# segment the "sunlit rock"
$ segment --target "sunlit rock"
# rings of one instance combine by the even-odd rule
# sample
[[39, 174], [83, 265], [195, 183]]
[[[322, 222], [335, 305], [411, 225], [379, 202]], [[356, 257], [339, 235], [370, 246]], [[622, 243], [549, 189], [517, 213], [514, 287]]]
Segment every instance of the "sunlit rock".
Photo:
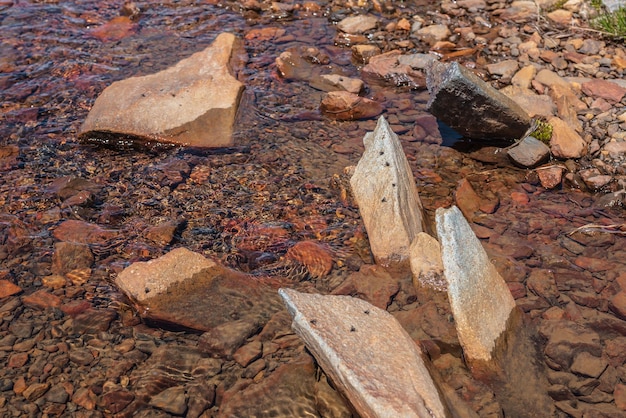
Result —
[[429, 111], [440, 120], [465, 137], [477, 139], [496, 139], [515, 140], [521, 138], [530, 126], [530, 119], [526, 111], [511, 99], [482, 80], [471, 71], [458, 63], [454, 62], [449, 64], [435, 63], [428, 68], [426, 80], [430, 96], [428, 104]]
[[542, 142], [532, 136], [528, 136], [523, 139], [513, 147], [508, 150], [507, 152], [510, 158], [517, 164], [523, 167], [528, 167], [526, 168], [534, 167], [546, 161], [550, 155], [550, 148]]
[[[488, 384], [496, 394], [506, 414], [522, 417], [553, 416], [554, 408], [552, 401], [546, 394], [547, 380], [539, 362], [532, 328], [526, 323], [522, 312], [516, 307], [515, 302], [504, 280], [499, 274], [459, 209], [454, 206], [448, 209], [439, 208], [436, 212], [436, 229], [441, 247], [444, 275], [447, 282], [448, 295], [458, 335], [466, 361], [473, 375]], [[525, 391], [518, 390], [523, 386]]]
[[396, 320], [390, 314], [359, 299], [346, 296], [328, 296], [300, 293], [291, 289], [278, 290], [293, 318], [292, 328], [301, 337], [324, 371], [346, 396], [361, 417], [449, 417], [449, 413], [426, 367], [421, 351]]
[[324, 91], [330, 92], [331, 91], [347, 91], [354, 94], [359, 94], [364, 88], [364, 84], [362, 80], [339, 75], [340, 74], [325, 74], [318, 77], [314, 77], [310, 82], [311, 87]]
[[417, 234], [423, 231], [423, 219], [422, 206], [410, 167], [397, 136], [391, 129], [384, 117], [380, 117], [374, 131], [366, 134], [364, 138], [365, 151], [359, 162], [351, 179], [350, 183], [368, 234], [371, 249], [377, 263], [384, 265], [408, 260], [410, 245]]
[[361, 69], [362, 77], [369, 83], [378, 84], [383, 86], [391, 84], [398, 86], [406, 86], [415, 89], [424, 88], [426, 84], [423, 72], [412, 65], [420, 65], [419, 59], [412, 59], [412, 57], [402, 55], [401, 51], [397, 50], [393, 50], [385, 53], [370, 57], [368, 63]]
[[543, 167], [536, 169], [537, 174], [540, 182], [543, 187], [547, 189], [551, 189], [556, 187], [561, 184], [564, 170], [564, 167], [556, 165], [552, 165], [547, 167]]
[[473, 360], [491, 361], [497, 339], [506, 329], [506, 323], [516, 305], [506, 284], [499, 274], [458, 208], [453, 207], [449, 209], [441, 209], [436, 210], [437, 232], [441, 245], [444, 273], [447, 281], [450, 300], [460, 340], [467, 358]]
[[346, 17], [337, 24], [337, 28], [341, 31], [351, 34], [359, 34], [373, 29], [377, 27], [378, 20], [375, 16], [371, 15], [358, 15]]
[[[115, 280], [116, 285], [127, 295], [136, 306], [140, 316], [150, 323], [174, 329], [187, 329], [197, 331], [211, 331], [215, 328], [237, 320], [237, 329], [259, 330], [280, 307], [280, 302], [275, 292], [282, 282], [268, 278], [254, 277], [224, 267], [198, 254], [180, 247], [159, 258], [145, 262], [133, 263], [119, 274]], [[216, 350], [227, 355], [231, 354], [243, 342], [237, 333], [229, 333], [235, 336], [229, 339], [231, 345], [220, 347]]]
[[424, 232], [420, 232], [413, 241], [410, 248], [410, 262], [414, 285], [417, 289], [424, 287], [439, 291], [447, 291], [447, 283], [443, 275], [443, 266], [441, 258], [441, 248], [438, 241], [433, 237]]
[[238, 39], [234, 34], [223, 33], [207, 48], [158, 73], [140, 77], [134, 77], [113, 83], [101, 93], [80, 129], [79, 136], [82, 140], [99, 143], [117, 145], [158, 142], [199, 147], [223, 147], [233, 145], [232, 135], [234, 122], [244, 85], [232, 75], [233, 69], [238, 67], [245, 56]]
[[553, 126], [553, 134], [550, 143], [551, 151], [554, 157], [562, 159], [579, 158], [585, 155], [587, 150], [585, 141], [571, 126], [559, 118], [553, 117], [548, 120], [549, 124]]

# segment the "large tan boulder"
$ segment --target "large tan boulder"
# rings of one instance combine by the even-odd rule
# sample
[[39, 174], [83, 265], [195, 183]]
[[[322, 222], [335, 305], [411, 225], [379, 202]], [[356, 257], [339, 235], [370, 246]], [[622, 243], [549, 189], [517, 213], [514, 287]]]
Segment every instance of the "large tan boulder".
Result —
[[232, 71], [245, 59], [240, 40], [233, 34], [221, 33], [209, 47], [158, 73], [140, 77], [134, 77], [113, 83], [103, 91], [94, 104], [79, 132], [79, 137], [84, 141], [116, 145], [138, 142], [145, 143], [159, 142], [198, 147], [224, 147], [232, 145], [233, 126], [244, 85], [233, 76]]
[[367, 232], [372, 252], [377, 263], [383, 265], [408, 262], [410, 244], [417, 234], [423, 231], [423, 210], [412, 172], [397, 135], [392, 131], [385, 118], [381, 116], [374, 131], [366, 134], [364, 138], [365, 150], [350, 181], [352, 190]]

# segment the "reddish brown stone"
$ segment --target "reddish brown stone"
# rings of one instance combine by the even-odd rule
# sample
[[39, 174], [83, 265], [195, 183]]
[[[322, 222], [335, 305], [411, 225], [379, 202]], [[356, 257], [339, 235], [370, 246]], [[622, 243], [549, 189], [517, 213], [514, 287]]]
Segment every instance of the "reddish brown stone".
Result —
[[29, 295], [22, 297], [22, 303], [30, 307], [44, 310], [51, 307], [57, 307], [61, 305], [61, 299], [57, 296], [48, 292], [44, 288]]
[[330, 118], [340, 120], [352, 120], [367, 119], [375, 117], [381, 114], [384, 109], [380, 103], [357, 95], [346, 91], [327, 92], [321, 103], [320, 108], [323, 113]]
[[626, 411], [626, 385], [622, 384], [617, 384], [613, 393], [616, 406], [621, 410]]
[[128, 16], [117, 16], [106, 23], [90, 31], [90, 35], [103, 42], [109, 42], [118, 41], [135, 33], [137, 26]]
[[32, 402], [38, 399], [45, 394], [48, 390], [50, 386], [48, 383], [35, 383], [27, 387], [22, 394], [26, 399]]
[[64, 313], [71, 316], [75, 316], [89, 309], [92, 305], [88, 301], [82, 300], [75, 300], [68, 303], [62, 305], [60, 308]]
[[95, 224], [85, 222], [76, 220], [66, 220], [57, 227], [53, 232], [53, 236], [60, 241], [66, 241], [75, 243], [90, 244], [104, 244], [109, 240], [117, 236], [118, 235], [117, 231], [110, 230], [106, 230]]
[[519, 205], [525, 205], [529, 203], [529, 198], [527, 194], [522, 192], [511, 192], [511, 198], [513, 202]]
[[0, 299], [20, 293], [22, 290], [20, 287], [14, 284], [7, 280], [0, 280]]
[[125, 408], [133, 401], [135, 397], [133, 393], [125, 389], [118, 389], [106, 393], [101, 396], [98, 401], [98, 404], [101, 405], [105, 412], [114, 414], [120, 412]]
[[514, 299], [519, 299], [526, 296], [526, 288], [522, 283], [516, 282], [508, 282], [507, 285], [509, 288]]
[[329, 249], [318, 242], [309, 240], [299, 242], [289, 249], [286, 254], [286, 257], [292, 259], [305, 266], [310, 275], [315, 278], [322, 278], [328, 275], [332, 269], [333, 265], [333, 260], [331, 255]]
[[611, 298], [609, 306], [614, 313], [621, 318], [626, 320], [626, 291], [621, 291]]
[[93, 410], [96, 406], [97, 395], [90, 389], [83, 387], [79, 387], [74, 393], [72, 397], [72, 402], [88, 410]]
[[481, 203], [480, 197], [476, 193], [467, 179], [463, 179], [458, 182], [456, 191], [455, 192], [455, 199], [457, 205], [462, 212], [465, 218], [471, 222], [474, 217], [475, 212], [479, 210]]
[[561, 184], [562, 180], [562, 175], [564, 170], [563, 167], [553, 165], [549, 167], [544, 168], [540, 168], [536, 170], [540, 182], [542, 186], [547, 189], [551, 189], [556, 187]]
[[262, 345], [260, 341], [254, 341], [250, 343], [245, 345], [239, 349], [233, 354], [233, 358], [237, 363], [243, 367], [246, 367], [255, 360], [261, 357], [262, 353]]
[[574, 262], [577, 266], [582, 268], [591, 272], [597, 272], [609, 270], [615, 268], [615, 264], [611, 262], [601, 259], [582, 256], [578, 256]]
[[24, 366], [28, 361], [29, 357], [28, 353], [15, 353], [10, 356], [8, 362], [7, 366], [10, 368], [18, 368]]
[[615, 83], [607, 80], [599, 79], [593, 79], [590, 81], [581, 84], [582, 90], [585, 94], [594, 98], [602, 98], [614, 104], [620, 102], [626, 93], [626, 89]]
[[84, 311], [76, 315], [73, 320], [73, 332], [81, 334], [94, 334], [99, 332], [108, 330], [112, 321], [117, 317], [117, 313], [115, 311], [108, 309], [95, 309], [89, 308]]
[[358, 272], [352, 274], [339, 286], [332, 293], [336, 295], [353, 295], [369, 302], [373, 305], [382, 309], [386, 309], [392, 298], [400, 289], [398, 280], [393, 277], [384, 267], [377, 265], [363, 265]]
[[55, 250], [52, 259], [52, 272], [59, 275], [65, 274], [71, 270], [83, 268], [90, 268], [94, 261], [94, 257], [87, 245], [74, 242], [59, 242], [55, 244]]

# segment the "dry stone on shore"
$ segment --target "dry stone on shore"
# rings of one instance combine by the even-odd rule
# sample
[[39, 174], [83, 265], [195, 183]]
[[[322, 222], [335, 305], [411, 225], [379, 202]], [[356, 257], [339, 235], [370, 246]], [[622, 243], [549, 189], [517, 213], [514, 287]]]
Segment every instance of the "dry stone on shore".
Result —
[[329, 296], [301, 293], [291, 289], [280, 289], [279, 293], [293, 318], [292, 328], [303, 340], [323, 369], [342, 390], [361, 417], [420, 417], [450, 417], [449, 413], [425, 365], [422, 352], [391, 314], [359, 299], [346, 296]]
[[231, 33], [221, 33], [209, 47], [181, 61], [174, 66], [155, 74], [139, 77], [133, 77], [113, 83], [101, 93], [80, 129], [79, 135], [82, 140], [114, 145], [132, 142], [148, 143], [159, 142], [198, 147], [226, 147], [233, 144], [232, 133], [239, 102], [244, 86], [232, 74], [234, 68], [238, 67], [245, 56], [239, 39]]
[[366, 134], [364, 138], [365, 151], [359, 162], [351, 179], [350, 183], [368, 234], [372, 252], [378, 264], [385, 265], [395, 262], [408, 261], [410, 244], [417, 234], [423, 231], [423, 209], [412, 172], [397, 135], [392, 131], [385, 118], [381, 116], [374, 131]]

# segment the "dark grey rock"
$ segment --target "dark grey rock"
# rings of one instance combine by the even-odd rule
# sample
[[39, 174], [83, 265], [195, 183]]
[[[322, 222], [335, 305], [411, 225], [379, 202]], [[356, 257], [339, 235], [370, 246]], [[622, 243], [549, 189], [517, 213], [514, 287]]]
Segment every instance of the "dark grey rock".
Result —
[[482, 80], [468, 69], [455, 62], [447, 64], [436, 62], [427, 68], [427, 87], [431, 96], [428, 105], [428, 110], [440, 120], [467, 138], [487, 140], [516, 140], [522, 137], [530, 127], [531, 120], [527, 113], [514, 101]]

